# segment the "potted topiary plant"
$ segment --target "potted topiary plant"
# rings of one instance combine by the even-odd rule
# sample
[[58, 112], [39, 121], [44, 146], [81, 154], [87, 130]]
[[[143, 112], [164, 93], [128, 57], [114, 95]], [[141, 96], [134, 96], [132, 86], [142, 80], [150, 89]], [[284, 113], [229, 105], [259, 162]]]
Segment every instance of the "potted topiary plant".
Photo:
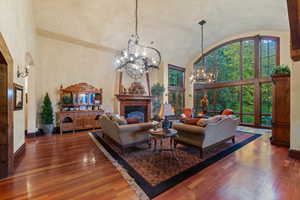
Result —
[[286, 65], [279, 65], [281, 66], [277, 66], [273, 68], [272, 72], [272, 76], [281, 76], [290, 75], [290, 68]]
[[52, 103], [49, 97], [48, 93], [46, 93], [46, 94], [43, 101], [42, 110], [41, 114], [42, 128], [44, 132], [44, 133], [48, 134], [53, 132], [54, 127], [53, 122], [53, 112]]

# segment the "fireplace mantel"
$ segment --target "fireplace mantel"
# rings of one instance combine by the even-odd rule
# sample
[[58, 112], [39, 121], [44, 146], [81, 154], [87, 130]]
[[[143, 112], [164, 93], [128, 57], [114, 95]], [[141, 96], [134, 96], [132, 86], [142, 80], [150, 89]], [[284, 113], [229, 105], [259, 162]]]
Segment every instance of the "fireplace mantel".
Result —
[[148, 96], [136, 95], [129, 95], [121, 94], [117, 94], [116, 96], [119, 101], [129, 100], [133, 101], [142, 100], [146, 100], [150, 101], [152, 100], [152, 96]]
[[146, 121], [149, 121], [151, 117], [151, 104], [152, 96], [133, 95], [121, 94], [117, 94], [116, 96], [119, 101], [120, 101], [120, 114], [121, 116], [125, 116], [125, 108], [128, 106], [144, 106], [146, 107], [146, 111], [145, 116]]

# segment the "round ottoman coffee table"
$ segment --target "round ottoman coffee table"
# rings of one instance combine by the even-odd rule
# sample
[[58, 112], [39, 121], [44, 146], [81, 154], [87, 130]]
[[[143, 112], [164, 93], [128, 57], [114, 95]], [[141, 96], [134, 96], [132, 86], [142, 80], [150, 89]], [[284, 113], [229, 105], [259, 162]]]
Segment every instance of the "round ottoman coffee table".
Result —
[[[177, 157], [175, 149], [175, 139], [177, 136], [177, 130], [173, 129], [164, 129], [160, 128], [156, 130], [152, 129], [149, 130], [149, 135], [151, 143], [152, 146], [152, 140], [154, 145], [153, 152], [171, 151], [174, 157], [177, 159]], [[164, 148], [163, 145], [163, 141], [169, 139], [169, 140], [170, 145], [169, 148]], [[159, 144], [159, 149], [158, 147]]]

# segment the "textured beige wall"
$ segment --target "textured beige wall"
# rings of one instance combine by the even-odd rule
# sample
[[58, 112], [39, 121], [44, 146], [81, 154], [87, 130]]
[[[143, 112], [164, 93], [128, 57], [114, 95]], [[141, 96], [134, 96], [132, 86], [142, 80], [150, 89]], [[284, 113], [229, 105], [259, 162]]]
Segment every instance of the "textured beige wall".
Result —
[[300, 78], [299, 80], [300, 74], [300, 62], [298, 62], [293, 64], [291, 76], [291, 147], [289, 148], [300, 151], [300, 131], [299, 133], [300, 127], [300, 103], [299, 105], [300, 99]]
[[59, 100], [59, 89], [62, 84], [65, 87], [82, 82], [86, 82], [98, 88], [102, 88], [104, 92], [104, 106], [109, 106], [113, 108], [116, 74], [112, 66], [112, 62], [113, 54], [111, 53], [88, 48], [74, 44], [38, 36], [39, 61], [38, 59], [40, 70], [37, 71], [37, 81], [38, 85], [36, 93], [39, 114], [43, 96], [48, 92], [52, 101], [55, 110], [57, 110], [57, 104]]
[[[3, 35], [13, 59], [14, 63], [14, 82], [24, 86], [24, 79], [20, 79], [16, 77], [17, 65], [24, 66], [26, 61], [25, 60], [25, 56], [26, 52], [30, 52], [34, 58], [35, 53], [35, 49], [34, 26], [32, 14], [32, 5], [31, 0], [0, 0], [0, 11], [1, 15], [0, 20], [0, 31]], [[24, 142], [24, 131], [25, 123], [24, 110], [19, 111], [14, 111], [14, 153]], [[34, 113], [32, 118], [30, 115], [30, 120], [34, 122]]]

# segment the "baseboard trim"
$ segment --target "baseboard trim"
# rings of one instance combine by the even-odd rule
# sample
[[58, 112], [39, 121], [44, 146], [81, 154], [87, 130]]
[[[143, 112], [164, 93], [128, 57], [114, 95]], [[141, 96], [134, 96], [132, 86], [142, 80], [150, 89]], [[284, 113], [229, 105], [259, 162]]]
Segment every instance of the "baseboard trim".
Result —
[[26, 149], [26, 143], [25, 143], [22, 145], [21, 146], [14, 154], [14, 159], [18, 158], [19, 157], [25, 153]]
[[300, 160], [300, 151], [296, 150], [291, 150], [293, 149], [289, 150], [289, 156], [292, 158]]

